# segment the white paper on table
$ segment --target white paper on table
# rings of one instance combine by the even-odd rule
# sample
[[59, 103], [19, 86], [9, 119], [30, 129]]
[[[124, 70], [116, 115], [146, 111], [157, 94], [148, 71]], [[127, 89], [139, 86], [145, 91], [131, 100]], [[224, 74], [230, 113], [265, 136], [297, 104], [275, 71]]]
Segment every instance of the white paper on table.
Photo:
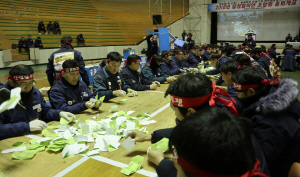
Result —
[[17, 152], [26, 150], [26, 146], [22, 146], [20, 147], [12, 148], [4, 150], [0, 153], [4, 154], [13, 152]]
[[98, 150], [93, 150], [89, 152], [85, 155], [89, 156], [96, 155], [97, 154], [98, 156], [100, 151]]
[[82, 128], [82, 134], [84, 135], [89, 133], [90, 131], [90, 126], [88, 125], [83, 125]]
[[63, 132], [67, 130], [67, 126], [59, 126], [58, 131]]
[[87, 140], [87, 136], [82, 135], [78, 135], [74, 138], [78, 141], [76, 142], [87, 142], [88, 138]]
[[115, 135], [114, 129], [113, 128], [109, 128], [106, 130], [106, 134], [109, 135]]
[[67, 154], [69, 150], [69, 145], [66, 145], [62, 151], [62, 158], [64, 158]]
[[40, 138], [40, 139], [35, 142], [38, 143], [39, 143], [51, 140], [51, 141], [53, 140], [49, 137], [43, 137], [45, 138]]
[[135, 122], [129, 121], [127, 121], [127, 125], [126, 130], [134, 130], [135, 128]]
[[67, 145], [69, 146], [68, 156], [74, 155], [79, 153], [80, 149], [85, 148], [85, 144], [79, 144], [75, 143], [71, 145]]
[[80, 122], [78, 126], [80, 128], [81, 128], [85, 125], [87, 125], [83, 122]]
[[64, 132], [60, 132], [57, 128], [56, 130], [52, 130], [57, 134], [62, 133]]
[[116, 119], [116, 125], [119, 125], [117, 126], [122, 125], [120, 124], [127, 120], [127, 118], [123, 116], [119, 117]]
[[86, 146], [80, 149], [78, 153], [80, 153], [88, 149], [89, 147], [89, 145]]
[[146, 131], [147, 127], [144, 127], [142, 128], [138, 131], [143, 131], [141, 132]]
[[92, 135], [88, 135], [87, 138], [87, 142], [94, 142], [94, 139]]
[[75, 134], [75, 133], [77, 129], [78, 128], [73, 127], [69, 127], [70, 132], [74, 134]]
[[136, 111], [129, 110], [131, 111], [127, 111], [127, 115], [129, 115], [135, 112]]
[[122, 146], [128, 151], [130, 151], [135, 145], [135, 141], [130, 137], [127, 138], [127, 139], [122, 142]]
[[108, 143], [109, 144], [113, 146], [113, 147], [117, 149], [120, 145], [120, 143], [118, 141], [122, 138], [120, 136], [112, 135], [109, 135], [105, 136], [105, 138]]
[[71, 132], [67, 129], [64, 133], [63, 136], [66, 140], [67, 139], [73, 136]]
[[60, 135], [56, 137], [53, 141], [53, 142], [64, 137], [62, 136], [64, 135]]
[[95, 143], [100, 142], [102, 142], [104, 138], [104, 136], [102, 135], [100, 135], [96, 138]]
[[93, 126], [97, 126], [97, 122], [93, 120], [89, 120], [89, 121], [88, 125]]
[[98, 138], [97, 136], [96, 142], [94, 146], [94, 149], [99, 149], [101, 151], [108, 151], [108, 144], [105, 138], [103, 137], [105, 136], [99, 136]]
[[104, 135], [106, 134], [106, 131], [98, 131], [97, 134]]
[[102, 129], [107, 130], [109, 127], [110, 129], [109, 122], [108, 124], [104, 122], [100, 122], [100, 124], [102, 127]]
[[149, 120], [151, 121], [140, 121], [139, 124], [142, 125], [147, 125], [158, 122], [154, 120]]
[[117, 116], [118, 112], [115, 112], [115, 114], [114, 112], [110, 118], [115, 117]]

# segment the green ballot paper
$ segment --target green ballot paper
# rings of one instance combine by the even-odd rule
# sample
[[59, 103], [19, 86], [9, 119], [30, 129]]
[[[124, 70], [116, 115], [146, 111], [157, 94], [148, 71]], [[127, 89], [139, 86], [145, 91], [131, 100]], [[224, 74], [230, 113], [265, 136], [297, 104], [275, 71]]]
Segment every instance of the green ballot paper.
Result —
[[21, 152], [15, 152], [12, 154], [12, 158], [22, 160], [29, 159], [33, 158], [36, 153], [36, 151], [34, 150], [25, 150]]
[[128, 166], [129, 167], [126, 167], [122, 168], [120, 172], [128, 176], [131, 174], [132, 174], [140, 170], [144, 159], [144, 157], [138, 155], [134, 157], [133, 157], [131, 161]]
[[153, 150], [157, 150], [158, 145], [164, 153], [165, 152], [169, 150], [168, 143], [169, 145], [169, 139], [168, 138], [164, 138], [162, 139], [156, 143], [152, 145], [151, 146], [152, 151]]
[[60, 125], [64, 126], [67, 125], [68, 125], [71, 121], [72, 123], [73, 117], [69, 117], [70, 121], [67, 120], [63, 118], [60, 118]]
[[42, 134], [46, 137], [50, 137], [51, 139], [55, 139], [57, 135], [58, 134], [53, 133], [53, 134], [48, 131], [48, 129], [44, 129], [42, 132]]
[[25, 142], [17, 142], [15, 143], [11, 146], [16, 146], [17, 147], [26, 145], [25, 144]]

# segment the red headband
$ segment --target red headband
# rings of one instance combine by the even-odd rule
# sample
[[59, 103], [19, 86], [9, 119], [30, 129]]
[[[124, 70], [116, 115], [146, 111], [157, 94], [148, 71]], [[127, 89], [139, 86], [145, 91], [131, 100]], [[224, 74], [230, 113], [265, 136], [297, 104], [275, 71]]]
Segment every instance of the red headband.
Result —
[[177, 153], [176, 149], [174, 147], [173, 154], [174, 158], [173, 159], [186, 171], [192, 174], [193, 175], [200, 177], [204, 176], [207, 177], [256, 177], [254, 176], [263, 177], [267, 177], [266, 175], [261, 172], [259, 172], [260, 166], [260, 162], [257, 158], [254, 167], [249, 171], [242, 175], [228, 175], [216, 174], [205, 171], [198, 168], [194, 166], [185, 160], [182, 156], [178, 156]]
[[73, 68], [64, 68], [60, 71], [59, 75], [58, 75], [56, 80], [59, 81], [61, 78], [63, 70], [65, 72], [72, 72], [79, 71], [79, 67], [75, 67]]
[[[136, 63], [140, 60], [130, 60], [130, 62], [132, 62]], [[123, 67], [123, 68], [127, 65], [128, 59], [126, 59], [125, 62], [124, 66]]]
[[[171, 103], [175, 106], [185, 108], [194, 108], [202, 105], [208, 101], [210, 106], [213, 107], [215, 106], [215, 101], [219, 102], [228, 107], [230, 112], [234, 114], [238, 115], [238, 113], [234, 104], [232, 103], [234, 102], [236, 104], [235, 100], [230, 97], [232, 96], [227, 95], [229, 94], [222, 89], [217, 87], [215, 87], [215, 82], [212, 82], [212, 84], [213, 90], [211, 94], [205, 96], [199, 97], [190, 98], [186, 97], [180, 97], [172, 95], [170, 95], [171, 99]], [[230, 101], [220, 97], [216, 95], [218, 94], [231, 98], [231, 99], [233, 102]]]
[[210, 58], [210, 60], [218, 60], [220, 58]]
[[175, 55], [179, 54], [179, 55], [184, 53], [182, 52], [174, 52]]
[[72, 46], [72, 41], [70, 42], [63, 42], [60, 44], [67, 44], [71, 45], [72, 49], [74, 49], [73, 44]]
[[[242, 91], [247, 90], [251, 88], [255, 88], [259, 86], [260, 84], [254, 84], [242, 85], [235, 82], [233, 82], [234, 84], [234, 89], [238, 91]], [[279, 77], [276, 77], [276, 78], [272, 80], [268, 80], [266, 79], [262, 80], [261, 84], [267, 85], [278, 85], [280, 84], [280, 80]]]
[[7, 80], [21, 81], [28, 80], [32, 80], [33, 78], [33, 74], [29, 74], [31, 75], [9, 75]]

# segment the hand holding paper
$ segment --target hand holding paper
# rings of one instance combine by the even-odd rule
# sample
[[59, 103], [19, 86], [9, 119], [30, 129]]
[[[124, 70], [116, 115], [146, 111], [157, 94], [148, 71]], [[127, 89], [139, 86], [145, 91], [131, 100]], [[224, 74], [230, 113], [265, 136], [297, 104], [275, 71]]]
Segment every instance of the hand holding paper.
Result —
[[128, 87], [127, 91], [129, 95], [130, 93], [134, 95], [134, 96], [138, 96], [138, 93], [136, 91], [129, 88]]
[[132, 130], [127, 132], [126, 138], [129, 137], [130, 137], [136, 141], [134, 142], [139, 142], [150, 141], [151, 139], [151, 135], [147, 134], [144, 134], [144, 133], [137, 130]]
[[152, 82], [152, 84], [156, 84], [159, 88], [160, 86], [160, 82], [156, 81]]
[[70, 122], [75, 120], [75, 115], [71, 113], [67, 112], [61, 111], [59, 114], [60, 117], [66, 119], [67, 121], [71, 121]]
[[156, 151], [151, 149], [151, 147], [150, 147], [147, 152], [148, 160], [156, 165], [158, 165], [164, 158], [164, 156], [162, 151], [160, 147], [157, 147]]
[[122, 90], [115, 90], [114, 92], [113, 90], [113, 95], [119, 97], [127, 95], [126, 94], [126, 92]]
[[91, 109], [95, 107], [95, 103], [88, 101], [85, 103], [85, 106], [89, 109]]

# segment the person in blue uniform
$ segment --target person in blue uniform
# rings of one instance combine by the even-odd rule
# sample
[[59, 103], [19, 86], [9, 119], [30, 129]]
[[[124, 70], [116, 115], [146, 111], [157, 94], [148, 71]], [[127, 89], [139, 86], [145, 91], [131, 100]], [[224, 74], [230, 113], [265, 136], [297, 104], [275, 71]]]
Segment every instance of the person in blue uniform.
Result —
[[41, 31], [42, 31], [46, 32], [44, 33], [47, 34], [44, 23], [42, 22], [44, 21], [40, 21], [38, 25], [39, 36], [40, 34], [41, 36]]
[[34, 47], [34, 43], [32, 39], [31, 40], [31, 35], [28, 35], [28, 39], [25, 40], [25, 44], [27, 48], [27, 51], [29, 51], [29, 47], [30, 48]]
[[94, 76], [93, 81], [93, 88], [94, 94], [99, 96], [100, 97], [105, 96], [104, 102], [105, 101], [107, 101], [113, 98], [117, 97], [121, 97], [126, 95], [126, 93], [132, 93], [132, 94], [137, 96], [137, 92], [130, 88], [130, 87], [124, 80], [119, 72], [120, 64], [121, 66], [122, 56], [117, 52], [111, 52], [107, 54], [106, 64], [107, 65], [102, 68], [100, 68]]
[[196, 48], [192, 48], [194, 49], [191, 49], [189, 53], [189, 57], [192, 58], [193, 61], [197, 61], [199, 63], [203, 61], [204, 61], [202, 56], [204, 52], [204, 49]]
[[283, 60], [282, 61], [281, 70], [294, 71], [295, 71], [296, 63], [295, 55], [297, 54], [296, 50], [294, 50], [288, 43], [286, 46], [286, 50], [285, 48], [282, 53], [284, 54]]
[[187, 39], [186, 40], [187, 44], [186, 42], [183, 47], [184, 47], [185, 50], [190, 50], [194, 47], [195, 43], [195, 42], [196, 41], [192, 40], [192, 36], [194, 36], [190, 33], [189, 32]]
[[173, 51], [174, 55], [174, 56], [171, 64], [174, 69], [180, 69], [189, 68], [189, 66], [187, 62], [183, 62], [184, 60], [183, 55], [183, 53], [179, 48], [175, 48], [174, 53]]
[[252, 57], [267, 73], [268, 78], [271, 78], [272, 77], [270, 71], [270, 60], [264, 56], [262, 54], [262, 50], [259, 48], [254, 48], [252, 51]]
[[125, 62], [126, 65], [125, 66], [120, 73], [126, 84], [130, 86], [133, 90], [139, 91], [150, 90], [155, 90], [161, 84], [157, 81], [151, 82], [152, 81], [142, 82], [140, 74], [138, 71], [140, 67], [140, 62], [141, 58], [137, 55], [133, 54], [128, 56]]
[[295, 42], [300, 42], [299, 34], [296, 34], [296, 35], [293, 40]]
[[[179, 125], [189, 116], [199, 111], [200, 112], [209, 107], [218, 107], [225, 110], [237, 115], [236, 105], [233, 100], [226, 92], [221, 89], [216, 88], [214, 83], [207, 77], [203, 74], [198, 73], [196, 74], [192, 74], [188, 74], [179, 76], [178, 79], [171, 83], [166, 92], [164, 96], [170, 95], [171, 100], [170, 105], [174, 112], [176, 117], [176, 124]], [[171, 160], [164, 159], [162, 151], [156, 150], [158, 151], [149, 150], [148, 155], [149, 161], [157, 165], [156, 170], [158, 176], [163, 177], [174, 177], [178, 174], [174, 164]], [[154, 131], [152, 134], [145, 134], [139, 131], [135, 130], [128, 132], [128, 136], [135, 139], [136, 142], [141, 142], [150, 141], [153, 143], [160, 141], [163, 137], [170, 138], [171, 135], [174, 128], [170, 128], [168, 129], [162, 129]], [[261, 162], [263, 171], [268, 173], [268, 169], [265, 163], [264, 156], [260, 149], [254, 136], [252, 136], [253, 146], [255, 149], [256, 158], [258, 158]]]
[[48, 25], [47, 23], [47, 28], [48, 34], [51, 34], [51, 31], [54, 35], [54, 30], [53, 32], [54, 28], [54, 27], [51, 21], [49, 21]]
[[162, 71], [163, 72], [168, 75], [171, 76], [178, 74], [180, 74], [180, 68], [173, 68], [172, 64], [173, 58], [170, 51], [163, 51], [161, 55], [163, 60], [162, 65], [161, 63], [160, 68]]
[[145, 64], [146, 65], [142, 68], [141, 75], [142, 82], [146, 83], [147, 82], [152, 82], [157, 81], [161, 83], [168, 82], [168, 83], [172, 82], [175, 78], [166, 74], [160, 69], [160, 65], [164, 62], [161, 56], [162, 55], [153, 55], [149, 62]]
[[253, 123], [253, 133], [261, 147], [264, 154], [265, 154], [271, 177], [279, 177], [288, 176], [289, 171], [293, 163], [299, 161], [300, 151], [300, 124], [299, 120], [300, 112], [300, 103], [297, 97], [299, 91], [297, 88], [298, 83], [296, 81], [289, 78], [281, 78], [277, 77], [272, 80], [267, 80], [265, 72], [255, 67], [247, 66], [234, 72], [231, 78], [234, 83], [234, 87], [237, 93], [237, 97], [244, 108], [243, 112], [240, 116], [249, 118]]
[[81, 42], [85, 47], [85, 40], [82, 34], [78, 34], [80, 35], [77, 35], [77, 45], [79, 46]]
[[[255, 155], [255, 150], [252, 143], [251, 121], [246, 118], [240, 118], [216, 107], [211, 107], [195, 113], [187, 117], [175, 127], [171, 134], [169, 142], [171, 149], [169, 150], [173, 151], [173, 163], [177, 170], [177, 176], [184, 177], [194, 176], [203, 177], [231, 177], [235, 176], [252, 177], [266, 177], [268, 176], [260, 171], [260, 162]], [[228, 153], [224, 153], [225, 150]]]
[[268, 52], [270, 56], [270, 58], [272, 58], [276, 61], [277, 58], [276, 55], [280, 55], [280, 53], [277, 53], [276, 50], [276, 44], [272, 44], [268, 51]]
[[181, 61], [187, 63], [187, 66], [188, 64], [191, 69], [191, 67], [193, 68], [197, 68], [198, 64], [200, 63], [194, 56], [190, 56], [190, 51], [186, 50], [182, 50], [184, 61]]
[[[221, 56], [221, 54], [219, 53], [214, 53], [212, 54], [211, 54], [209, 59], [211, 63], [211, 65], [215, 68], [213, 69], [205, 72], [207, 73], [204, 74], [209, 75], [215, 75], [220, 73], [220, 67], [225, 63], [230, 60], [229, 58], [225, 56]], [[224, 82], [223, 78], [222, 80], [222, 75], [221, 75], [216, 82], [217, 85], [222, 85]]]
[[223, 43], [220, 43], [219, 47], [218, 47], [221, 53], [224, 53], [224, 47]]
[[60, 35], [61, 33], [61, 31], [60, 26], [57, 20], [55, 20], [54, 25], [53, 23], [54, 28], [53, 32], [54, 30], [54, 34], [57, 34], [57, 31]]
[[157, 39], [155, 35], [151, 34], [146, 37], [147, 45], [147, 52], [146, 54], [147, 58], [147, 62], [149, 62], [150, 58], [154, 55], [156, 54], [157, 55], [158, 53], [157, 49], [158, 51]]
[[285, 41], [288, 42], [292, 42], [293, 40], [292, 36], [291, 36], [289, 32], [288, 35], [286, 37]]
[[209, 61], [210, 55], [211, 50], [210, 47], [206, 47], [206, 48], [203, 54], [201, 55], [203, 59], [203, 61]]
[[47, 127], [47, 122], [55, 121], [59, 121], [61, 117], [67, 120], [71, 119], [68, 117], [74, 117], [74, 115], [68, 112], [63, 112], [65, 111], [51, 109], [46, 103], [43, 96], [39, 90], [33, 87], [36, 82], [33, 77], [34, 70], [30, 66], [22, 65], [16, 65], [10, 69], [9, 73], [8, 82], [4, 86], [6, 89], [10, 90], [17, 87], [21, 87], [21, 101], [16, 106], [13, 110], [10, 110], [0, 113], [0, 140], [7, 138], [18, 136], [35, 131], [41, 131]]
[[248, 34], [248, 38], [245, 39], [244, 46], [249, 46], [251, 49], [255, 48], [256, 44], [255, 40], [253, 39], [252, 34]]
[[42, 45], [41, 37], [37, 37], [37, 39], [35, 41], [34, 46], [37, 48], [43, 48], [43, 43]]
[[74, 50], [72, 43], [73, 39], [69, 36], [66, 36], [61, 39], [61, 49], [60, 49], [56, 51], [51, 54], [48, 60], [47, 68], [46, 72], [50, 86], [53, 86], [56, 82], [57, 77], [60, 72], [62, 69], [62, 64], [65, 60], [72, 59], [76, 60], [80, 65], [80, 75], [87, 86], [91, 85], [90, 84], [87, 71], [86, 71], [84, 62], [82, 57], [81, 52]]
[[52, 108], [67, 111], [72, 113], [77, 114], [87, 109], [99, 108], [100, 104], [98, 106], [94, 103], [89, 101], [90, 99], [95, 97], [91, 92], [84, 82], [79, 81], [79, 68], [80, 64], [75, 60], [66, 60], [63, 64], [63, 69], [58, 77], [56, 84], [52, 86], [49, 92], [49, 100], [51, 104]]
[[27, 48], [26, 44], [25, 39], [23, 36], [20, 41], [19, 39], [18, 45], [19, 53], [21, 53], [21, 48], [24, 48], [26, 51], [27, 53]]

